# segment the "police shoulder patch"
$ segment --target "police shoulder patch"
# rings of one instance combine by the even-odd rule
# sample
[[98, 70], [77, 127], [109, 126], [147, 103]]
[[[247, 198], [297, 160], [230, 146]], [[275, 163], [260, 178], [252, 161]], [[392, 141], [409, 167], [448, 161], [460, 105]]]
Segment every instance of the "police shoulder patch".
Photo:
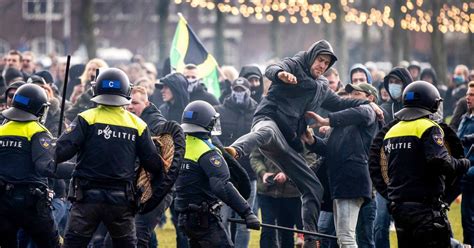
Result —
[[65, 130], [66, 135], [68, 133], [69, 133], [75, 129], [77, 125], [76, 121], [74, 121], [68, 125]]
[[48, 149], [54, 144], [51, 143], [53, 143], [51, 138], [49, 137], [41, 137], [39, 140], [40, 144], [43, 148]]
[[437, 134], [433, 134], [432, 136], [436, 144], [438, 144], [440, 146], [444, 146], [444, 139], [442, 134], [440, 133], [435, 133]]
[[224, 162], [221, 157], [220, 155], [214, 155], [210, 157], [210, 162], [213, 166], [217, 167], [221, 167]]

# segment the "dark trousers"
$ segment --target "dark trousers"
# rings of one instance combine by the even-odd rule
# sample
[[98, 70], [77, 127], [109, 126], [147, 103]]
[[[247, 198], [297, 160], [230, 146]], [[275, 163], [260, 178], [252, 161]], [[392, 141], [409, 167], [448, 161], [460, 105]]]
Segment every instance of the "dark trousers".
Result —
[[[292, 228], [296, 225], [298, 219], [301, 215], [301, 201], [300, 197], [286, 198], [276, 198], [259, 194], [258, 193], [258, 198], [261, 209], [262, 217], [262, 222], [268, 224], [277, 225], [285, 227]], [[279, 230], [277, 236], [277, 230], [263, 227], [261, 232], [260, 241], [260, 247], [269, 247], [292, 248], [294, 247], [294, 233], [292, 232]]]
[[17, 248], [17, 232], [21, 227], [31, 239], [39, 248], [48, 247], [59, 247], [59, 238], [57, 229], [52, 216], [52, 211], [45, 198], [40, 198], [31, 194], [28, 188], [22, 188], [9, 191], [0, 195], [0, 247], [5, 248]]
[[64, 247], [86, 247], [100, 223], [103, 223], [111, 236], [114, 247], [136, 247], [136, 243], [135, 222], [134, 213], [131, 206], [107, 204], [103, 203], [92, 203], [74, 202], [71, 209], [66, 231]]
[[464, 186], [463, 191], [461, 206], [462, 225], [463, 229], [463, 236], [464, 240], [463, 240], [465, 244], [474, 245], [474, 191], [473, 189], [469, 189], [469, 187], [465, 187]]
[[189, 241], [189, 246], [192, 248], [206, 248], [210, 247], [215, 248], [225, 248], [234, 247], [232, 242], [228, 236], [222, 223], [214, 216], [210, 214], [206, 213], [180, 213], [178, 217], [178, 228], [184, 232], [187, 236]]
[[[317, 231], [317, 226], [323, 194], [323, 188], [315, 173], [310, 169], [305, 160], [301, 155], [289, 146], [282, 133], [275, 122], [269, 119], [263, 119], [254, 124], [252, 131], [236, 140], [231, 146], [236, 148], [241, 151], [244, 155], [248, 155], [254, 150], [259, 148], [263, 155], [277, 165], [295, 184], [302, 196], [302, 217], [304, 229], [308, 231]], [[315, 246], [316, 236], [305, 235], [305, 247]]]
[[405, 202], [396, 204], [392, 203], [390, 208], [394, 219], [397, 232], [398, 246], [400, 248], [416, 247], [437, 248], [446, 248], [450, 247], [451, 229], [447, 218], [444, 212], [431, 206], [420, 203], [409, 203]]

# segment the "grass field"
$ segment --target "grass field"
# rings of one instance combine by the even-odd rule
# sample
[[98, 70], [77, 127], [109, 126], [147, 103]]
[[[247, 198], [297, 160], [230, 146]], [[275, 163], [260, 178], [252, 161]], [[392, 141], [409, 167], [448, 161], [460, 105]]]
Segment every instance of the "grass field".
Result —
[[[176, 247], [176, 238], [174, 226], [171, 224], [170, 217], [165, 226], [161, 229], [156, 228], [157, 235], [159, 242], [159, 247], [164, 248], [172, 248]], [[453, 231], [454, 231], [454, 237], [458, 240], [462, 240], [462, 232], [460, 210], [460, 203], [453, 203], [449, 212], [449, 217]], [[248, 246], [251, 248], [259, 248], [259, 238], [260, 232], [252, 230], [251, 233], [250, 245]], [[390, 242], [392, 248], [397, 248], [396, 237], [396, 233], [391, 231], [390, 236]], [[167, 212], [168, 218], [169, 216], [169, 212]]]

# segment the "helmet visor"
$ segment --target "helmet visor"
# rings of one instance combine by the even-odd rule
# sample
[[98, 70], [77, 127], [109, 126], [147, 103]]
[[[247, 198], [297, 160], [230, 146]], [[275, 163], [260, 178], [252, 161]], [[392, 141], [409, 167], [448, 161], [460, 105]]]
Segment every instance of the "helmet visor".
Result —
[[216, 114], [214, 123], [211, 133], [211, 135], [218, 136], [222, 134], [221, 128], [221, 124], [219, 114]]

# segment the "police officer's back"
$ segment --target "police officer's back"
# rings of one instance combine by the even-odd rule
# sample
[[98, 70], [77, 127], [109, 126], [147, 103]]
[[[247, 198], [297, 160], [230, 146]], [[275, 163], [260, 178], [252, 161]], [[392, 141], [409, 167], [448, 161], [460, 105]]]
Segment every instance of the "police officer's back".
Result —
[[135, 175], [135, 160], [137, 156], [144, 168], [155, 176], [161, 178], [162, 174], [162, 165], [146, 124], [138, 117], [127, 111], [123, 106], [130, 103], [130, 94], [131, 90], [129, 80], [125, 73], [119, 69], [111, 68], [100, 72], [93, 87], [94, 96], [91, 100], [98, 104], [97, 107], [80, 113], [57, 141], [58, 147], [56, 155], [58, 161], [63, 161], [69, 159], [77, 153], [77, 165], [73, 175], [69, 197], [73, 202], [65, 238], [65, 247], [86, 247], [99, 223], [103, 222], [109, 232], [115, 246], [126, 247], [134, 247], [136, 243], [134, 223], [135, 204], [135, 194], [133, 186]]
[[210, 140], [211, 131], [215, 128], [219, 130], [219, 115], [211, 105], [203, 101], [194, 101], [185, 108], [182, 120], [182, 127], [186, 135], [186, 149], [185, 158], [175, 185], [176, 189], [175, 207], [179, 215], [178, 226], [185, 232], [189, 239], [191, 247], [231, 247], [232, 243], [226, 233], [219, 217], [219, 200], [223, 201], [237, 212], [246, 222], [248, 228], [259, 229], [259, 222], [256, 216], [252, 213], [251, 208], [229, 181], [230, 177], [228, 166], [220, 153]]
[[50, 133], [38, 120], [46, 113], [48, 104], [46, 92], [39, 86], [32, 84], [25, 84], [18, 88], [13, 98], [12, 107], [2, 112], [2, 115], [9, 121], [0, 127], [0, 247], [16, 247], [18, 229], [22, 227], [39, 247], [59, 247], [58, 234], [52, 216], [50, 205], [53, 192], [47, 190], [47, 177], [61, 178], [70, 176], [73, 167], [64, 165], [57, 165], [53, 159], [53, 139]]
[[407, 86], [403, 93], [403, 109], [394, 114], [400, 121], [387, 132], [384, 139], [384, 150], [388, 160], [388, 197], [391, 202], [391, 209], [397, 229], [397, 234], [399, 247], [450, 247], [450, 228], [445, 212], [445, 204], [439, 201], [445, 190], [444, 177], [450, 175], [462, 174], [471, 166], [468, 159], [456, 159], [449, 155], [444, 143], [443, 131], [436, 123], [427, 117], [436, 112], [442, 100], [436, 88], [432, 85], [423, 81], [417, 81]]

